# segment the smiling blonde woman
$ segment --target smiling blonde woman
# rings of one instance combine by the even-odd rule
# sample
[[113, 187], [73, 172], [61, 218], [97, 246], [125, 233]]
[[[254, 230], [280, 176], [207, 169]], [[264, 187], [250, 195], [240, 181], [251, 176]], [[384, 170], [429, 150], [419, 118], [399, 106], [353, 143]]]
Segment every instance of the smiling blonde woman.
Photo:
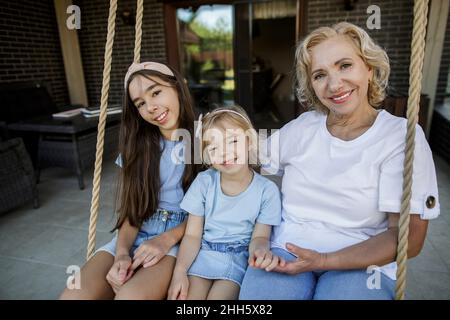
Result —
[[[267, 172], [282, 175], [282, 223], [274, 229], [272, 240], [272, 252], [289, 262], [271, 272], [249, 267], [243, 280], [240, 299], [393, 299], [397, 267], [395, 262], [399, 213], [401, 203], [406, 125], [406, 119], [395, 117], [379, 107], [384, 98], [390, 70], [386, 52], [372, 40], [364, 30], [350, 23], [343, 22], [331, 27], [322, 27], [311, 32], [297, 47], [296, 57], [297, 92], [299, 100], [308, 104], [312, 110], [304, 113], [270, 137], [270, 143], [277, 152], [269, 156], [271, 162], [264, 167]], [[431, 151], [421, 128], [417, 127], [416, 138], [408, 256], [413, 257], [419, 254], [424, 243], [429, 219], [436, 218], [440, 212], [435, 169]]]

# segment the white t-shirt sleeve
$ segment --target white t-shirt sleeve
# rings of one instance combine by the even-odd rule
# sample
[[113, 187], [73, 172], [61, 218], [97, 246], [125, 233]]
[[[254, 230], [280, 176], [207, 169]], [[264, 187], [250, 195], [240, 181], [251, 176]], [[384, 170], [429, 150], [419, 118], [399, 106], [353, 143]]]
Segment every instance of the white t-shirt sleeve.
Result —
[[280, 192], [277, 186], [272, 181], [267, 181], [266, 185], [263, 192], [262, 201], [260, 210], [259, 214], [257, 218], [257, 222], [268, 225], [279, 225], [281, 222], [281, 201]]
[[[437, 217], [440, 213], [440, 209], [436, 173], [432, 153], [421, 127], [416, 125], [416, 132], [415, 147], [413, 169], [413, 177], [410, 213], [420, 214], [422, 219], [432, 219]], [[381, 166], [381, 171], [379, 185], [379, 210], [385, 212], [400, 212], [402, 192], [403, 177], [404, 143], [402, 148], [398, 148]]]
[[192, 183], [189, 188], [180, 204], [180, 208], [191, 214], [199, 216], [205, 216], [205, 209], [206, 193], [208, 189], [210, 177], [206, 172], [200, 172], [197, 176]]

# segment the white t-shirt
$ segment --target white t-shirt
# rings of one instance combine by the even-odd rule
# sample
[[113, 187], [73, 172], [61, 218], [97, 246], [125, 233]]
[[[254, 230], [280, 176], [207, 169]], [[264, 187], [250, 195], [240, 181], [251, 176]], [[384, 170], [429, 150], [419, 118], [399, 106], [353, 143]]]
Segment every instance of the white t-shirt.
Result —
[[[345, 141], [331, 135], [326, 126], [326, 115], [313, 111], [304, 113], [272, 135], [268, 141], [270, 163], [263, 168], [271, 173], [282, 174], [282, 223], [274, 229], [272, 240], [275, 247], [285, 248], [286, 242], [321, 252], [332, 252], [361, 242], [386, 230], [387, 226], [387, 212], [400, 212], [406, 127], [406, 119], [394, 116], [382, 109], [372, 126], [358, 138], [350, 141]], [[431, 151], [420, 126], [416, 126], [415, 154], [411, 206], [411, 213], [420, 214], [422, 219], [436, 218], [440, 212], [435, 168]], [[380, 267], [380, 270], [392, 279], [396, 279], [396, 262]], [[427, 208], [426, 200], [435, 197], [434, 207]]]

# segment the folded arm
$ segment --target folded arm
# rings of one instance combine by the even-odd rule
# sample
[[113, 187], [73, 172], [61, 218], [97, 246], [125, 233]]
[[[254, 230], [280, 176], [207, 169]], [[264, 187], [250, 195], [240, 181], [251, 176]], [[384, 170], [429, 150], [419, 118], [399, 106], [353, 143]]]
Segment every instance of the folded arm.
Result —
[[[292, 262], [287, 262], [284, 267], [277, 267], [275, 271], [283, 272], [292, 274], [316, 270], [335, 270], [364, 269], [372, 265], [382, 266], [396, 260], [397, 249], [399, 213], [390, 213], [388, 216], [389, 225], [387, 230], [362, 242], [331, 253], [319, 253], [315, 251], [301, 248], [291, 244], [287, 245], [288, 250], [300, 257]], [[423, 246], [427, 232], [428, 220], [422, 220], [418, 214], [411, 214], [410, 218], [408, 242], [408, 258], [416, 257], [420, 252]]]

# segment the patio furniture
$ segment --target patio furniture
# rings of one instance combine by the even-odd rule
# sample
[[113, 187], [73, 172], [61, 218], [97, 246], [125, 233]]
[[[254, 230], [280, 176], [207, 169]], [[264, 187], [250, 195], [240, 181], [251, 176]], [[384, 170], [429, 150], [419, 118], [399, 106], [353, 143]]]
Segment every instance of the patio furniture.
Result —
[[45, 84], [37, 81], [30, 82], [24, 82], [4, 83], [0, 85], [0, 119], [7, 124], [10, 123], [45, 115], [49, 115], [64, 110], [59, 110], [47, 90]]
[[32, 200], [34, 208], [39, 208], [39, 199], [34, 170], [29, 156], [26, 150], [23, 142], [21, 138], [16, 138], [5, 141], [0, 141], [0, 214], [15, 208], [20, 205]]
[[[55, 119], [50, 116], [40, 117], [9, 124], [8, 128], [10, 131], [30, 133], [38, 138], [38, 142], [36, 168], [37, 181], [39, 182], [40, 173], [41, 169], [55, 166], [67, 168], [76, 172], [80, 189], [84, 189], [83, 171], [92, 165], [95, 159], [95, 154], [97, 135], [98, 117], [90, 118], [86, 118], [81, 114], [77, 116], [69, 119]], [[108, 116], [105, 133], [105, 158], [117, 155], [118, 135], [120, 123], [120, 114]]]
[[36, 164], [37, 147], [38, 141], [37, 137], [27, 133], [10, 132], [8, 129], [8, 124], [20, 121], [52, 114], [64, 110], [59, 110], [49, 94], [45, 84], [38, 81], [21, 82], [5, 83], [0, 84], [0, 130], [1, 138], [5, 140], [16, 137], [22, 138], [33, 164]]
[[[0, 85], [0, 132], [3, 139], [18, 137], [22, 138], [35, 169], [38, 183], [41, 169], [52, 166], [59, 166], [71, 169], [76, 172], [80, 189], [84, 189], [83, 170], [92, 164], [95, 156], [96, 136], [98, 117], [87, 119], [81, 115], [73, 118], [61, 119], [52, 118], [52, 114], [80, 107], [71, 105], [58, 108], [51, 97], [45, 85], [39, 82], [19, 82]], [[105, 140], [106, 155], [115, 154], [118, 138], [120, 115], [115, 115], [108, 118]]]

